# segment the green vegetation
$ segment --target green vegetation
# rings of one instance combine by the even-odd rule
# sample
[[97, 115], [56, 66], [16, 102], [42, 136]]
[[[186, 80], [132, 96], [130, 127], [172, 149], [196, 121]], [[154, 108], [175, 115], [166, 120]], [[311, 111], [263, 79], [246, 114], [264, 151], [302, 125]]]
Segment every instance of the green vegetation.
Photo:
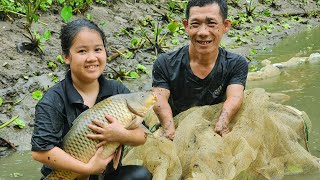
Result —
[[39, 90], [37, 90], [32, 93], [32, 98], [36, 100], [40, 100], [43, 96], [43, 92]]

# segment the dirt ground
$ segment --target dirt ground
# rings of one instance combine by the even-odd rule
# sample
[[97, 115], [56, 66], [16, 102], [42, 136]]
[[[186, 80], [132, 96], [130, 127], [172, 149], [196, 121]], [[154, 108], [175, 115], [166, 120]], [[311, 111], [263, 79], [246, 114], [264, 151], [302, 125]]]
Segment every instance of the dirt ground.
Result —
[[[51, 32], [51, 37], [49, 41], [45, 43], [44, 48], [45, 55], [41, 59], [37, 53], [28, 51], [21, 53], [17, 52], [16, 44], [29, 41], [22, 34], [26, 32], [21, 28], [26, 19], [14, 17], [14, 21], [5, 20], [0, 22], [0, 96], [3, 100], [3, 104], [0, 107], [0, 125], [13, 117], [18, 115], [26, 124], [25, 128], [21, 129], [15, 128], [12, 124], [0, 130], [0, 145], [1, 143], [1, 138], [16, 145], [18, 150], [26, 150], [30, 149], [30, 139], [33, 126], [34, 108], [37, 101], [31, 98], [31, 94], [36, 90], [42, 90], [54, 84], [52, 80], [55, 75], [60, 79], [64, 78], [65, 66], [56, 60], [56, 56], [61, 53], [59, 35], [60, 29], [64, 22], [57, 11], [41, 13], [40, 21], [46, 23], [47, 27], [41, 24], [34, 24], [33, 26], [38, 32], [42, 33], [48, 28]], [[258, 53], [266, 50], [265, 47], [271, 47], [285, 37], [308, 29], [320, 25], [319, 13], [320, 9], [316, 0], [309, 0], [305, 5], [302, 0], [284, 0], [282, 1], [277, 1], [274, 7], [261, 4], [262, 1], [254, 1], [254, 6], [257, 6], [254, 12], [261, 15], [256, 15], [253, 23], [246, 23], [232, 30], [240, 36], [247, 32], [251, 33], [247, 38], [252, 40], [240, 45], [232, 38], [226, 35], [223, 40], [223, 43], [228, 50], [241, 54], [249, 58], [255, 57], [250, 53], [254, 48]], [[118, 50], [131, 48], [130, 37], [118, 36], [124, 28], [129, 29], [138, 27], [137, 20], [142, 20], [148, 15], [155, 20], [164, 14], [169, 12], [163, 1], [156, 4], [139, 3], [127, 0], [123, 0], [107, 6], [92, 5], [86, 14], [89, 13], [94, 21], [103, 29], [107, 37], [107, 50], [109, 55], [115, 54]], [[127, 59], [123, 57], [119, 57], [110, 62], [106, 70], [105, 75], [109, 77], [115, 74], [111, 68], [117, 70], [123, 69], [128, 70], [135, 68], [137, 64], [141, 64], [148, 68], [149, 74], [143, 75], [137, 80], [124, 80], [123, 82], [133, 91], [145, 90], [151, 88], [151, 77], [150, 70], [156, 55], [146, 47], [144, 47], [136, 51], [135, 56], [131, 59]], [[274, 28], [272, 33], [253, 33], [256, 26], [266, 24], [272, 20]], [[230, 5], [229, 14], [235, 17], [240, 13], [246, 13], [244, 2], [238, 7], [234, 7]], [[181, 35], [177, 38], [180, 43], [177, 45], [172, 45], [170, 49], [165, 49], [166, 53], [189, 42]], [[57, 65], [57, 69], [48, 68], [48, 61], [54, 61]], [[262, 16], [260, 13], [266, 10], [271, 10], [271, 17]], [[177, 21], [181, 21], [183, 14], [179, 14], [173, 18]], [[79, 14], [73, 16], [73, 19], [82, 18], [86, 16]], [[318, 13], [318, 16], [305, 16], [313, 12]], [[282, 26], [287, 23], [291, 27], [286, 29]]]

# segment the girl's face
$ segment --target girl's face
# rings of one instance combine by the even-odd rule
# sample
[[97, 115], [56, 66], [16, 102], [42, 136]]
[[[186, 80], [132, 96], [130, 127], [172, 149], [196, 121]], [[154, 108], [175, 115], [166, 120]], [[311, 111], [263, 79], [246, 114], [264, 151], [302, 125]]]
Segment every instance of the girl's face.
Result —
[[71, 74], [73, 81], [77, 80], [77, 81], [90, 83], [98, 79], [98, 78], [103, 72], [105, 68], [106, 64], [106, 51], [104, 46], [103, 41], [100, 35], [97, 31], [87, 28], [83, 28], [75, 37], [70, 48], [70, 52], [69, 55], [65, 55], [65, 62], [70, 65]]

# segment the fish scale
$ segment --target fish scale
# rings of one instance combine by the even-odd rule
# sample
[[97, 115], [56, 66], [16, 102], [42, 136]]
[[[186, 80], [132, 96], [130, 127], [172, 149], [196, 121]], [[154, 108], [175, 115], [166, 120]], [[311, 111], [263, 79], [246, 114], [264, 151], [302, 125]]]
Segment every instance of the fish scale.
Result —
[[[86, 137], [87, 134], [91, 134], [96, 133], [86, 126], [92, 123], [92, 120], [97, 119], [101, 121], [107, 126], [108, 122], [105, 118], [105, 114], [108, 114], [116, 118], [120, 124], [121, 124], [126, 128], [133, 124], [142, 122], [135, 122], [140, 120], [139, 117], [143, 117], [146, 113], [153, 105], [155, 103], [156, 99], [151, 92], [135, 92], [137, 93], [124, 94], [120, 94], [112, 96], [98, 103], [91, 108], [80, 114], [75, 120], [70, 130], [64, 138], [63, 143], [62, 149], [76, 159], [86, 163], [93, 157], [96, 151], [96, 145], [100, 142], [97, 140], [93, 140]], [[48, 180], [55, 179], [75, 179], [78, 174], [69, 171], [61, 170], [54, 170], [44, 179]], [[109, 157], [120, 145], [120, 143], [114, 142], [105, 144], [103, 151], [104, 158]]]

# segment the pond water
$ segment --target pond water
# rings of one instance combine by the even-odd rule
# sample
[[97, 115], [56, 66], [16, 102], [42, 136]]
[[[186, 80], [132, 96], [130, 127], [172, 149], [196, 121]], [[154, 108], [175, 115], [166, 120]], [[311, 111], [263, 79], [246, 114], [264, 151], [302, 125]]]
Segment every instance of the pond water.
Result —
[[[261, 81], [256, 81], [248, 82], [248, 89], [256, 87], [264, 88], [268, 92], [281, 92], [288, 95], [292, 98], [285, 103], [307, 113], [312, 122], [312, 130], [309, 142], [310, 150], [313, 155], [320, 157], [320, 87], [320, 63], [316, 64], [310, 64], [300, 65], [294, 68], [286, 69], [283, 70], [281, 75], [277, 77]], [[260, 53], [256, 60], [260, 60], [268, 58], [274, 63], [286, 61], [295, 56], [308, 56], [312, 53], [316, 52], [320, 52], [320, 28], [307, 31], [285, 39], [281, 42], [269, 52]], [[26, 179], [30, 180], [35, 179], [41, 179], [40, 170], [41, 164], [31, 159], [31, 153], [29, 152], [16, 152], [4, 157], [0, 157], [0, 180], [22, 179]], [[287, 176], [283, 179], [290, 180], [315, 180], [320, 178], [320, 174], [316, 175], [301, 175]]]
[[[311, 153], [320, 158], [320, 113], [319, 109], [320, 105], [320, 62], [315, 64], [302, 64], [293, 68], [283, 69], [280, 76], [260, 81], [249, 81], [247, 89], [257, 87], [263, 88], [268, 92], [277, 92], [284, 93], [290, 96], [290, 100], [285, 103], [307, 113], [312, 123], [312, 130], [310, 136], [310, 140], [309, 144]], [[291, 58], [297, 56], [308, 57], [311, 53], [320, 52], [320, 26], [318, 28], [295, 35], [288, 38], [279, 43], [268, 53], [263, 53], [257, 57], [259, 61], [268, 57], [273, 63], [283, 62], [287, 61]], [[299, 49], [298, 46], [302, 46]]]

